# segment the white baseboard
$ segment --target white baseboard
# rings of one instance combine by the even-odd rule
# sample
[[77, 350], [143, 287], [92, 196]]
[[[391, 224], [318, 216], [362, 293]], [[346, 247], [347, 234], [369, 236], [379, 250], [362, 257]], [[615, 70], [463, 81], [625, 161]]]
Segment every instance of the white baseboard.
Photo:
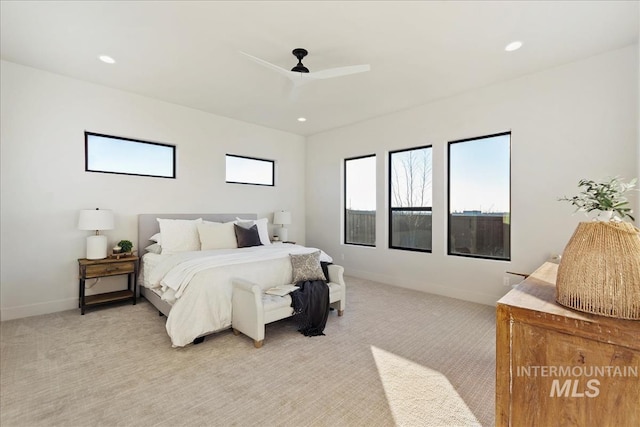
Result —
[[392, 276], [377, 274], [365, 271], [349, 269], [345, 274], [346, 275], [382, 283], [392, 286], [420, 291], [477, 303], [491, 306], [495, 306], [497, 302], [503, 295], [492, 295], [480, 292], [467, 291], [430, 283], [426, 283], [422, 281], [418, 284], [415, 279], [404, 278], [396, 275]]
[[[497, 296], [479, 292], [474, 292], [452, 288], [435, 284], [420, 282], [419, 284], [413, 279], [371, 273], [371, 272], [349, 269], [347, 275], [355, 277], [374, 281], [393, 286], [420, 291], [487, 305], [495, 306], [497, 301], [502, 295]], [[78, 308], [78, 298], [72, 298], [70, 299], [60, 300], [14, 307], [6, 307], [0, 308], [0, 320], [3, 321], [69, 310]]]
[[78, 297], [74, 298], [27, 305], [14, 307], [4, 307], [0, 308], [0, 320], [3, 321], [52, 313], [69, 310], [76, 308], [78, 308]]

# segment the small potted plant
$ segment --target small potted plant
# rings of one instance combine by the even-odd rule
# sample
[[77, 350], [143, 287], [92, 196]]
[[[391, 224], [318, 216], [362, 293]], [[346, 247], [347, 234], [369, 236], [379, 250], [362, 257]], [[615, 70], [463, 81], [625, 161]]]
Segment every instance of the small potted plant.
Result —
[[576, 206], [576, 211], [582, 211], [586, 213], [596, 211], [600, 212], [596, 218], [600, 220], [611, 220], [618, 221], [623, 220], [627, 217], [634, 221], [634, 217], [631, 216], [632, 210], [625, 195], [635, 187], [637, 179], [633, 179], [627, 183], [622, 182], [618, 177], [615, 177], [603, 182], [596, 182], [592, 180], [581, 179], [577, 186], [584, 189], [579, 194], [570, 198], [566, 197], [558, 199], [561, 201], [569, 201], [572, 205]]
[[121, 253], [126, 255], [130, 254], [133, 247], [133, 245], [131, 241], [127, 240], [123, 240], [119, 241], [117, 246], [120, 247], [120, 251]]
[[604, 316], [635, 320], [640, 320], [640, 230], [631, 223], [624, 221], [627, 217], [633, 221], [632, 211], [625, 196], [636, 184], [636, 178], [625, 184], [617, 177], [601, 182], [595, 182], [591, 180], [580, 180], [578, 186], [583, 189], [578, 195], [570, 198], [564, 197], [558, 200], [568, 201], [580, 211], [588, 212], [600, 211], [596, 221], [580, 222], [565, 248], [558, 269], [556, 284], [556, 301], [560, 304], [581, 311]]

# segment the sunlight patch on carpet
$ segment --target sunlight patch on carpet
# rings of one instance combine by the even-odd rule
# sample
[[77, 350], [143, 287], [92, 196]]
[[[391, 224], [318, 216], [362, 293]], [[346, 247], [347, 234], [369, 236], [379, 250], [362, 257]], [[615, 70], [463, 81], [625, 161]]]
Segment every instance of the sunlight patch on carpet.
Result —
[[445, 376], [441, 373], [371, 345], [371, 349], [386, 396], [390, 408], [397, 426], [477, 426], [481, 425], [464, 401], [458, 394]]

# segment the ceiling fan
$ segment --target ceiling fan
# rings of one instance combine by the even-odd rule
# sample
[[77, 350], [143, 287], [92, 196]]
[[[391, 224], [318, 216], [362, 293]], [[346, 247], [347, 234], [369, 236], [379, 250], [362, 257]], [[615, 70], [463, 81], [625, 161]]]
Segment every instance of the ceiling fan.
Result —
[[240, 51], [240, 53], [259, 64], [277, 72], [291, 80], [296, 87], [309, 82], [316, 80], [333, 78], [369, 71], [371, 66], [368, 64], [340, 67], [311, 72], [302, 63], [302, 59], [308, 55], [308, 50], [301, 48], [296, 48], [291, 53], [298, 59], [298, 63], [290, 71], [244, 52]]

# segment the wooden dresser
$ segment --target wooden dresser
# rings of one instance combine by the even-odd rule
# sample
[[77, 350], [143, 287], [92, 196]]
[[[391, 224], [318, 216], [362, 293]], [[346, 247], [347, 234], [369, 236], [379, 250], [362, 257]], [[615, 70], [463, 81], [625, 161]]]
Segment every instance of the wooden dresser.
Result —
[[572, 310], [555, 303], [555, 284], [557, 264], [545, 263], [497, 303], [496, 348], [496, 426], [640, 426], [640, 321], [613, 319]]

